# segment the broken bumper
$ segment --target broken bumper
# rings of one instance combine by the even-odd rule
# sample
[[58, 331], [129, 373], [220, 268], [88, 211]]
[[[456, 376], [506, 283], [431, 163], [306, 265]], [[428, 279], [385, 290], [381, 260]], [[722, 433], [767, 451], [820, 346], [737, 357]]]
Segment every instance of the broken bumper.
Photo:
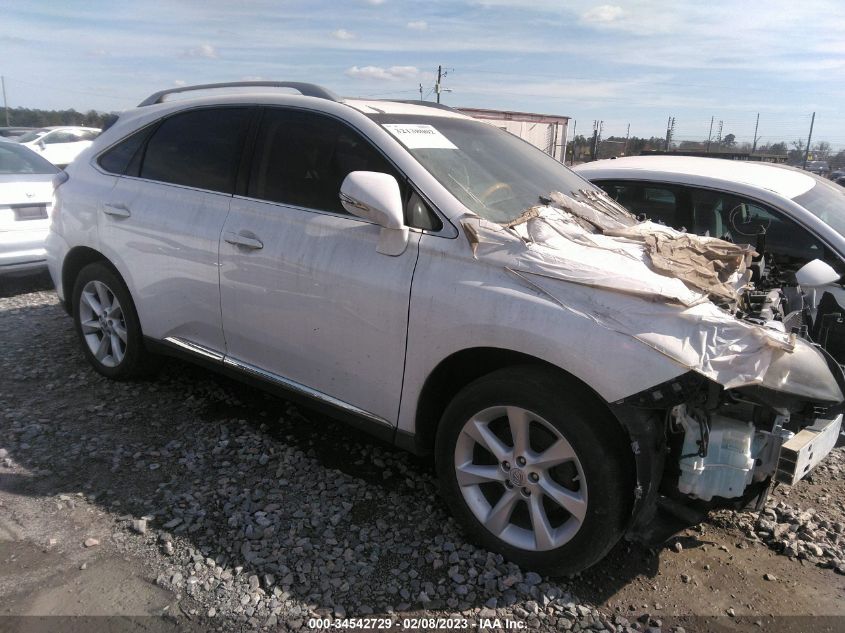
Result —
[[839, 414], [834, 419], [819, 419], [811, 426], [803, 429], [782, 445], [775, 478], [779, 482], [792, 485], [810, 473], [832, 450], [835, 446], [840, 433], [843, 415]]

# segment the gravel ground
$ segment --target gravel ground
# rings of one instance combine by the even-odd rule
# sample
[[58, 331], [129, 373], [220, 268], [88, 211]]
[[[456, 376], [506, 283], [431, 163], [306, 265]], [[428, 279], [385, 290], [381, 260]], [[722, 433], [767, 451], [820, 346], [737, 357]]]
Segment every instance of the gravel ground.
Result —
[[387, 617], [397, 629], [407, 617], [464, 618], [473, 631], [495, 619], [542, 631], [804, 630], [808, 622], [783, 616], [840, 616], [829, 621], [813, 620], [812, 630], [835, 630], [845, 624], [845, 484], [845, 449], [839, 447], [811, 478], [790, 489], [779, 488], [762, 514], [715, 513], [710, 523], [685, 531], [658, 551], [622, 542], [604, 562], [576, 578], [545, 578], [466, 542], [439, 499], [430, 464], [321, 416], [204, 370], [174, 361], [166, 361], [158, 378], [145, 382], [112, 383], [86, 365], [67, 317], [44, 276], [0, 283], [0, 377], [0, 615], [54, 614], [166, 615], [165, 621], [222, 630], [307, 630], [310, 617]]

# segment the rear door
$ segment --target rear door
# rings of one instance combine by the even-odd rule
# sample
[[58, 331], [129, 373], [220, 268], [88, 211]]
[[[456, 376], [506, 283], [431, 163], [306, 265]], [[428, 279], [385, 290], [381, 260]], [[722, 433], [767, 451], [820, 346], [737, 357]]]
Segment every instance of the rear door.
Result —
[[363, 170], [397, 174], [377, 150], [346, 123], [320, 113], [268, 107], [259, 126], [247, 194], [235, 197], [221, 239], [221, 301], [228, 362], [257, 372], [277, 382], [389, 426], [395, 425], [402, 383], [410, 290], [420, 233], [412, 232], [406, 252], [394, 258], [375, 251], [381, 227], [346, 213], [338, 198], [341, 182], [350, 171]]
[[218, 244], [221, 230], [229, 209], [248, 124], [254, 110], [246, 107], [216, 107], [191, 110], [170, 116], [154, 129], [141, 131], [100, 157], [99, 166], [125, 172], [99, 210], [99, 226], [102, 248], [119, 269], [129, 285], [145, 335], [178, 343], [198, 345], [220, 354], [224, 351], [219, 299]]

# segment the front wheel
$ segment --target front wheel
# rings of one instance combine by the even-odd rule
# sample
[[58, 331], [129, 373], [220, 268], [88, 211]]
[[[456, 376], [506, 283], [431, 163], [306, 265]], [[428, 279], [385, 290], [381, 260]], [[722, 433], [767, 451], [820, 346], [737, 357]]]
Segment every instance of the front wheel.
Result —
[[84, 355], [97, 372], [112, 379], [123, 380], [147, 374], [153, 367], [149, 353], [144, 348], [138, 317], [128, 289], [111, 267], [102, 262], [95, 262], [82, 269], [74, 285], [72, 299], [72, 311], [76, 330], [82, 344]]
[[435, 454], [442, 493], [458, 520], [473, 538], [524, 567], [554, 574], [576, 573], [600, 560], [622, 536], [633, 501], [632, 460], [623, 429], [582, 390], [573, 387], [559, 375], [541, 368], [527, 366], [501, 370], [481, 378], [464, 388], [449, 405], [438, 429]]

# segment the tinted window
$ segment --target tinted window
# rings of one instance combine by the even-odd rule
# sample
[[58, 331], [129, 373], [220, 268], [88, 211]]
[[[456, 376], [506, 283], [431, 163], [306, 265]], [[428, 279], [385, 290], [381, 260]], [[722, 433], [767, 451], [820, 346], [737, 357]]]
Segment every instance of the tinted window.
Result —
[[151, 128], [147, 128], [132, 135], [122, 141], [101, 155], [97, 163], [105, 170], [111, 173], [121, 175], [126, 174], [128, 165], [133, 158], [139, 151], [142, 145], [149, 134]]
[[691, 223], [688, 208], [687, 199], [682, 188], [670, 185], [664, 185], [656, 183], [625, 181], [616, 182], [606, 181], [594, 182], [615, 200], [637, 215], [643, 215], [646, 219], [678, 229], [690, 227]]
[[250, 197], [320, 210], [345, 213], [339, 199], [340, 185], [351, 171], [376, 171], [396, 176], [395, 172], [383, 157], [354, 130], [334, 119], [314, 113], [269, 109], [264, 113], [259, 131], [248, 192]]
[[233, 193], [237, 165], [240, 160], [243, 141], [250, 112], [247, 108], [217, 108], [192, 111], [175, 115], [165, 120], [152, 135], [146, 147], [140, 173], [142, 178], [228, 193]]

